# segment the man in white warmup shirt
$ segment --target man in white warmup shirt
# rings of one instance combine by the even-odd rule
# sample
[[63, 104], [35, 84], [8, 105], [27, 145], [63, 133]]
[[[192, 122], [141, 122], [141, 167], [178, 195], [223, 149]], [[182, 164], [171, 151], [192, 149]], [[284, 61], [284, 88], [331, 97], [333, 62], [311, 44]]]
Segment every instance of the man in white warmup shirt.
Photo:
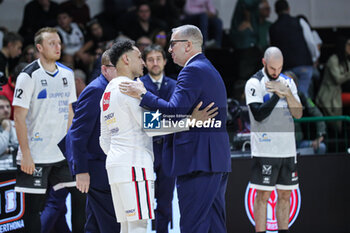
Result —
[[276, 47], [269, 47], [264, 54], [263, 62], [264, 68], [251, 77], [247, 82], [245, 88], [246, 101], [249, 108], [249, 113], [251, 125], [251, 144], [253, 160], [253, 165], [251, 181], [251, 187], [256, 188], [257, 194], [254, 204], [254, 215], [256, 232], [266, 232], [266, 223], [267, 203], [271, 193], [276, 186], [278, 197], [276, 212], [278, 224], [279, 232], [286, 232], [288, 231], [291, 190], [298, 188], [298, 182], [296, 158], [296, 150], [293, 118], [300, 118], [302, 115], [302, 106], [299, 99], [296, 86], [292, 79], [282, 74], [283, 58], [281, 51]]
[[[35, 36], [35, 46], [39, 53], [39, 59], [33, 62], [23, 69], [17, 79], [13, 101], [15, 126], [20, 147], [17, 156], [17, 162], [18, 166], [17, 171], [15, 191], [25, 193], [25, 202], [26, 210], [23, 218], [26, 232], [37, 233], [41, 231], [40, 213], [44, 205], [46, 192], [49, 184], [56, 190], [60, 188], [67, 187], [71, 193], [73, 201], [76, 203], [80, 200], [84, 200], [82, 195], [75, 187], [75, 182], [70, 173], [66, 160], [57, 145], [67, 132], [67, 128], [71, 125], [73, 116], [72, 103], [76, 101], [76, 96], [74, 76], [72, 70], [57, 62], [61, 54], [61, 41], [56, 29], [47, 27], [39, 30]], [[84, 201], [79, 209], [84, 211]], [[81, 218], [81, 211], [79, 215]]]

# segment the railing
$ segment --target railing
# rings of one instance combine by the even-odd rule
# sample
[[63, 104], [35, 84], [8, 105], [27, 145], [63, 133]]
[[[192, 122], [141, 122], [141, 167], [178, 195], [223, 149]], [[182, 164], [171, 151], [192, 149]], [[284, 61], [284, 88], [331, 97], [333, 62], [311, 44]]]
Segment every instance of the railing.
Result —
[[[342, 152], [347, 152], [348, 148], [348, 127], [347, 127], [350, 122], [350, 116], [325, 116], [321, 117], [303, 117], [299, 119], [295, 119], [293, 120], [297, 123], [306, 123], [307, 125], [307, 139], [311, 139], [310, 127], [310, 123], [318, 122], [320, 121], [331, 122], [340, 121], [344, 123], [342, 126], [344, 138], [340, 139], [338, 130], [331, 131], [334, 133], [334, 138], [332, 138], [333, 135], [329, 134], [331, 130], [329, 129], [329, 125], [327, 125], [327, 135], [325, 135], [325, 142], [328, 148], [330, 142], [335, 142], [335, 152], [337, 153]], [[341, 140], [344, 140], [344, 151], [343, 150], [339, 150]]]

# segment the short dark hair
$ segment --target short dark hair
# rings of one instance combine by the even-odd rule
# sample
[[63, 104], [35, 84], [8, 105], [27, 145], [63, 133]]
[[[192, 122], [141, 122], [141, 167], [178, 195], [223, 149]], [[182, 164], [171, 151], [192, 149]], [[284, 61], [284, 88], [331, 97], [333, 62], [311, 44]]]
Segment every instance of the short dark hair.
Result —
[[59, 8], [58, 13], [57, 11], [57, 16], [58, 16], [62, 14], [66, 14], [70, 17], [72, 17], [71, 12], [64, 8]]
[[3, 38], [3, 47], [6, 47], [9, 43], [19, 41], [23, 43], [23, 37], [17, 33], [13, 32], [9, 32], [5, 34]]
[[29, 63], [24, 62], [20, 62], [14, 69], [11, 75], [11, 81], [15, 83], [16, 83], [17, 79], [17, 78], [22, 71], [28, 64]]
[[289, 5], [287, 1], [285, 0], [279, 0], [275, 2], [275, 11], [278, 15], [289, 9]]
[[143, 57], [142, 55], [144, 61], [146, 60], [147, 56], [149, 53], [154, 51], [159, 52], [161, 53], [164, 59], [166, 59], [166, 55], [164, 49], [159, 45], [157, 45], [153, 44], [148, 46], [144, 49], [143, 53]]
[[128, 40], [122, 40], [115, 43], [113, 45], [110, 50], [109, 55], [111, 63], [112, 63], [115, 67], [120, 57], [127, 52], [133, 50], [134, 45], [135, 47], [135, 42], [131, 40], [127, 39]]
[[136, 11], [138, 12], [141, 6], [146, 5], [150, 8], [148, 9], [151, 9], [149, 2], [145, 0], [140, 0], [142, 1], [139, 1], [136, 7]]
[[2, 94], [0, 94], [0, 100], [2, 100], [7, 101], [11, 104], [10, 100], [4, 95]]

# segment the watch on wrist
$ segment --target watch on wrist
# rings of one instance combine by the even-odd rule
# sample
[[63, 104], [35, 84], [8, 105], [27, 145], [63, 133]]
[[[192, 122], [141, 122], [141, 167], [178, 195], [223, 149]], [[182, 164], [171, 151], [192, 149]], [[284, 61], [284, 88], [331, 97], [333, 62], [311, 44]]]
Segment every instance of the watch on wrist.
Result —
[[141, 93], [140, 95], [140, 99], [142, 99], [144, 97], [145, 93]]

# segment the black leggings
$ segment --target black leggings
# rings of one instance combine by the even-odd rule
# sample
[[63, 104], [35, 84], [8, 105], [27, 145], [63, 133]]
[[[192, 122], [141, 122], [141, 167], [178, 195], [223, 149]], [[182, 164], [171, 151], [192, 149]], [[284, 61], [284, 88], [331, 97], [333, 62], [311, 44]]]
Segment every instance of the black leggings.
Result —
[[41, 233], [41, 228], [40, 213], [44, 207], [46, 196], [45, 194], [31, 194], [25, 193], [25, 212], [23, 216], [24, 223], [25, 227], [25, 232], [28, 233]]
[[[33, 194], [25, 193], [25, 212], [23, 216], [24, 223], [25, 227], [25, 233], [41, 233], [41, 224], [40, 215], [45, 205], [46, 198], [46, 194]], [[72, 188], [67, 188], [71, 194], [72, 214], [72, 233], [84, 233], [84, 227], [86, 219], [85, 216], [86, 194], [81, 193], [76, 187], [70, 187]]]

